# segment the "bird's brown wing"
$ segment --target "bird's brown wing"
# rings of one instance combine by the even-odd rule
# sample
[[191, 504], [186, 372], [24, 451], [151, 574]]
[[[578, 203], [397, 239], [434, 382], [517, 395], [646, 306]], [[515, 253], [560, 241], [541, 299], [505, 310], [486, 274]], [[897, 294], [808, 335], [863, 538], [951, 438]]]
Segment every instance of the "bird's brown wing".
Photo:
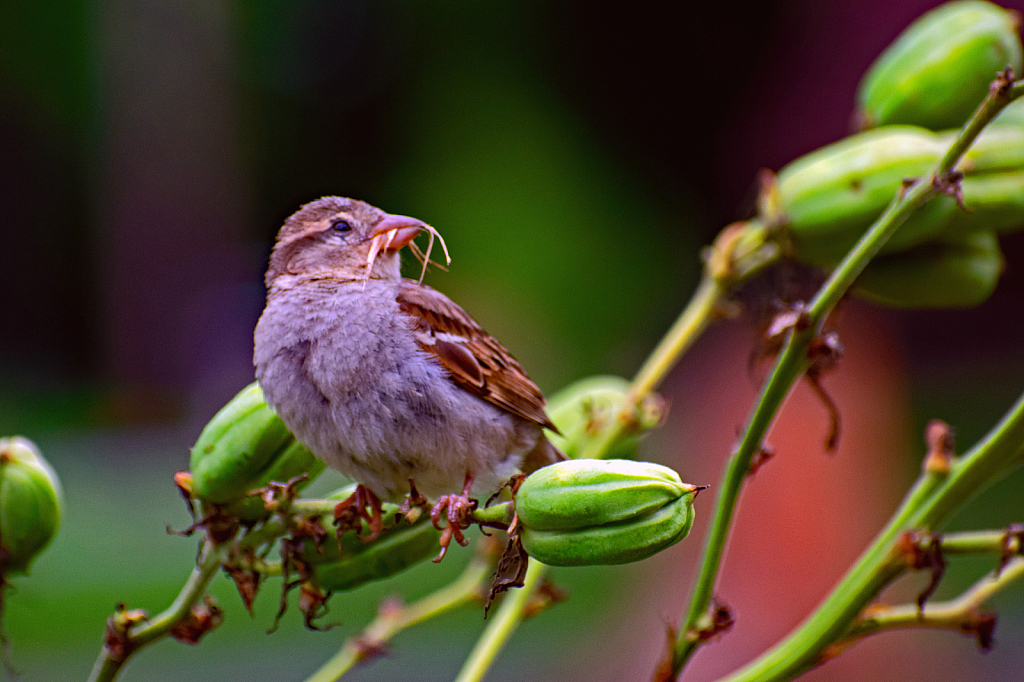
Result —
[[524, 369], [506, 349], [485, 331], [459, 306], [438, 291], [412, 280], [402, 279], [397, 299], [401, 309], [409, 319], [420, 347], [429, 354], [447, 371], [458, 386], [490, 403], [523, 419], [533, 422], [558, 433], [545, 411], [545, 400], [540, 390], [527, 376]]

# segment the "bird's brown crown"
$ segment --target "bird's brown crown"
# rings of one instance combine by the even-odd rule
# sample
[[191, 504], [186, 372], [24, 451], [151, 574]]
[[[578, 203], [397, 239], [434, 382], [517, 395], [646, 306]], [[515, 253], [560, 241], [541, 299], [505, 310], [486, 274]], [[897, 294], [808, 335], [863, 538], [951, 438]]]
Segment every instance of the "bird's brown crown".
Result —
[[299, 275], [320, 272], [332, 272], [341, 277], [357, 277], [363, 265], [374, 229], [388, 214], [362, 201], [343, 197], [327, 196], [304, 205], [286, 220], [278, 233], [265, 279], [268, 289], [282, 275]]

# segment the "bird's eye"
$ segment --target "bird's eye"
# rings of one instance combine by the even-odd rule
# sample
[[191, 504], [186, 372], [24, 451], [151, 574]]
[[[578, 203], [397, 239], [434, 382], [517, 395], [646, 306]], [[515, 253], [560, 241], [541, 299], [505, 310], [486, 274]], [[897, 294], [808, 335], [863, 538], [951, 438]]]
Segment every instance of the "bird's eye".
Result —
[[342, 233], [348, 232], [352, 230], [351, 225], [344, 219], [339, 219], [334, 220], [331, 224], [331, 229], [337, 232]]

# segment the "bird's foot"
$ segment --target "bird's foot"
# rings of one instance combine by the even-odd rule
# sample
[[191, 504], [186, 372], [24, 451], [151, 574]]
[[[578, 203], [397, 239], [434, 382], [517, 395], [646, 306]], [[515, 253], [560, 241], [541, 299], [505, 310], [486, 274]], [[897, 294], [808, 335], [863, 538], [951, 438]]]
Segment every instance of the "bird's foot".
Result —
[[409, 478], [410, 494], [402, 501], [397, 510], [395, 518], [396, 522], [403, 516], [409, 524], [414, 523], [420, 516], [424, 510], [430, 509], [429, 501], [418, 490], [415, 485], [414, 480]]
[[[461, 494], [451, 494], [442, 496], [432, 508], [430, 514], [435, 528], [443, 531], [440, 540], [441, 549], [440, 554], [432, 561], [436, 563], [441, 561], [445, 555], [450, 544], [453, 539], [464, 547], [469, 542], [461, 531], [473, 525], [470, 518], [472, 513], [478, 506], [477, 500], [470, 498], [469, 493], [472, 487], [473, 479], [472, 474], [467, 472], [463, 489]], [[443, 529], [440, 522], [444, 512], [446, 523]]]
[[383, 511], [380, 499], [369, 489], [359, 483], [354, 493], [336, 506], [334, 512], [334, 523], [337, 528], [336, 532], [339, 539], [345, 531], [351, 529], [356, 531], [357, 535], [361, 535], [364, 520], [370, 532], [369, 536], [363, 538], [366, 543], [377, 538], [383, 529]]

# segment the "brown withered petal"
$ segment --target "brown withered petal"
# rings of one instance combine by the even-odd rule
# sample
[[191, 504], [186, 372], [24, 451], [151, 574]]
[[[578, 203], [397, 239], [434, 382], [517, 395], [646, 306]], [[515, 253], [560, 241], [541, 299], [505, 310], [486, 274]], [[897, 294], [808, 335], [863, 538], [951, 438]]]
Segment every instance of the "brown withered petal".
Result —
[[651, 682], [672, 682], [675, 678], [673, 671], [673, 661], [677, 631], [675, 627], [669, 623], [665, 623], [665, 647], [651, 678]]
[[112, 660], [119, 661], [125, 659], [135, 647], [129, 638], [128, 633], [131, 627], [148, 619], [148, 613], [140, 609], [127, 610], [125, 604], [118, 604], [115, 614], [108, 619], [104, 637], [104, 643], [108, 651], [108, 657]]
[[180, 642], [191, 644], [197, 644], [202, 636], [219, 626], [223, 621], [223, 613], [211, 595], [206, 595], [201, 602], [194, 605], [189, 613], [175, 624], [170, 631], [171, 636]]
[[306, 629], [321, 631], [325, 631], [342, 624], [339, 622], [334, 622], [321, 627], [312, 621], [325, 616], [328, 610], [327, 601], [332, 593], [325, 592], [312, 582], [306, 581], [300, 587], [300, 594], [298, 602], [299, 609], [304, 615], [304, 621]]
[[569, 595], [567, 591], [558, 587], [552, 582], [549, 579], [545, 578], [536, 593], [532, 595], [524, 610], [523, 617], [526, 619], [531, 618], [541, 613], [557, 603], [562, 603], [568, 599]]
[[529, 557], [522, 545], [517, 529], [517, 524], [513, 523], [510, 527], [508, 533], [508, 541], [499, 561], [493, 581], [485, 600], [484, 614], [485, 618], [494, 599], [500, 594], [514, 587], [523, 587], [528, 565]]
[[990, 651], [994, 645], [994, 633], [997, 622], [997, 614], [984, 612], [976, 614], [972, 621], [970, 631], [975, 634], [979, 647], [983, 651]]
[[248, 612], [252, 615], [252, 605], [258, 592], [262, 576], [258, 571], [239, 567], [225, 566], [224, 570], [234, 582], [243, 601], [244, 605]]

